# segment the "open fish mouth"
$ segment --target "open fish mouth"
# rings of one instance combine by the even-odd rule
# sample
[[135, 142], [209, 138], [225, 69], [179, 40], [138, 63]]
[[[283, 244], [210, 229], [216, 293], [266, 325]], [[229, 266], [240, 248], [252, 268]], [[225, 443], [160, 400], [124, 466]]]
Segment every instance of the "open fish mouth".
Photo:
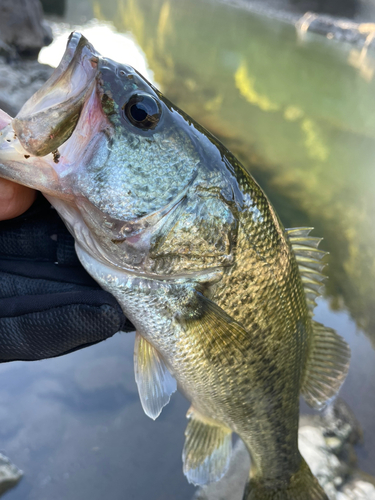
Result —
[[44, 156], [56, 150], [71, 136], [78, 121], [84, 103], [94, 84], [98, 71], [98, 54], [90, 43], [79, 33], [73, 32], [69, 38], [66, 50], [60, 63], [48, 81], [26, 102], [12, 122], [13, 129], [24, 149], [29, 153], [35, 156]]
[[[82, 34], [74, 32], [70, 36], [62, 60], [51, 76], [44, 84], [23, 106], [15, 118], [12, 118], [0, 110], [0, 176], [42, 191], [43, 193], [64, 198], [72, 198], [71, 188], [61, 183], [61, 175], [64, 169], [63, 162], [57, 166], [61, 154], [75, 131], [84, 109], [96, 99], [100, 56]], [[94, 111], [87, 112], [85, 118], [87, 123], [76, 142], [85, 143], [90, 140], [93, 120], [105, 119], [98, 101]], [[76, 159], [78, 144], [74, 147], [74, 156]]]
[[[131, 67], [101, 56], [80, 33], [71, 33], [63, 59], [48, 81], [24, 105], [16, 117], [12, 118], [0, 110], [0, 177], [40, 190], [57, 210], [79, 245], [98, 260], [115, 265], [141, 269], [151, 273], [152, 264], [148, 264], [150, 249], [156, 240], [161, 244], [169, 231], [178, 224], [178, 217], [189, 203], [198, 204], [200, 198], [194, 194], [199, 177], [197, 169], [200, 159], [191, 136], [195, 128], [167, 102], [159, 92]], [[188, 240], [185, 248], [191, 248]], [[165, 164], [168, 175], [164, 175]]]

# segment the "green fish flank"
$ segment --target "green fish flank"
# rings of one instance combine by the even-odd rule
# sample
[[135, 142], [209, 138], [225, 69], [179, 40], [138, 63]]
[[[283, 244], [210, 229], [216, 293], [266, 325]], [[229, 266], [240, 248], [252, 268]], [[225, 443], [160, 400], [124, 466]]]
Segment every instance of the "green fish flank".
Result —
[[[201, 485], [220, 479], [228, 468], [232, 447], [231, 434], [235, 431], [244, 442], [251, 456], [251, 469], [243, 500], [321, 500], [327, 497], [299, 453], [297, 439], [300, 393], [313, 408], [321, 408], [338, 392], [349, 368], [350, 349], [338, 334], [312, 320], [315, 299], [321, 291], [324, 252], [318, 249], [320, 239], [309, 235], [312, 228], [285, 229], [261, 188], [230, 152], [217, 139], [169, 101], [134, 69], [101, 56], [79, 33], [73, 33], [61, 64], [43, 88], [29, 100], [14, 120], [0, 111], [0, 176], [41, 190], [56, 208], [76, 240], [76, 251], [84, 267], [103, 288], [113, 294], [137, 330], [134, 358], [135, 376], [142, 405], [147, 415], [155, 420], [177, 388], [191, 401], [183, 457], [183, 471], [190, 482]], [[44, 118], [52, 115], [51, 126], [59, 156], [51, 154], [50, 132]], [[68, 80], [71, 89], [63, 93]]]

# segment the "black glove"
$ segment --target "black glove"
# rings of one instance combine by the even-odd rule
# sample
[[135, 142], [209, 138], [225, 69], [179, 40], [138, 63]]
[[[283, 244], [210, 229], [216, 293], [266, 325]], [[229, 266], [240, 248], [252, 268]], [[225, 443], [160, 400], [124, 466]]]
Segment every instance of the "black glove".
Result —
[[133, 331], [134, 327], [125, 317], [115, 299], [101, 288], [86, 272], [79, 262], [74, 249], [74, 241], [62, 222], [57, 213], [40, 194], [32, 207], [24, 214], [11, 220], [0, 222], [0, 362], [15, 360], [34, 360], [57, 356], [97, 343], [110, 337], [118, 331]]

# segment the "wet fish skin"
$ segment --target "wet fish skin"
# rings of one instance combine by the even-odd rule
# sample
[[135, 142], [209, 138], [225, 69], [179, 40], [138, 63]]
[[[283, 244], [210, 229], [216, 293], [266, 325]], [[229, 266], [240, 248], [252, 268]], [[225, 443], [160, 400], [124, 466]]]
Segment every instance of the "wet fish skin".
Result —
[[[348, 369], [349, 350], [336, 333], [312, 322], [311, 303], [320, 280], [319, 253], [307, 230], [289, 232], [284, 229], [268, 199], [253, 178], [219, 141], [174, 105], [132, 68], [103, 58], [89, 49], [77, 58], [91, 82], [94, 67], [95, 83], [86, 99], [71, 137], [58, 146], [60, 157], [56, 164], [51, 154], [38, 159], [36, 153], [24, 161], [27, 144], [14, 139], [8, 144], [0, 144], [0, 175], [43, 190], [57, 209], [75, 238], [77, 253], [86, 270], [108, 291], [114, 295], [137, 330], [135, 361], [137, 382], [144, 410], [155, 419], [177, 385], [192, 403], [184, 448], [184, 471], [190, 481], [200, 484], [220, 478], [229, 463], [232, 431], [237, 432], [246, 444], [252, 457], [251, 477], [245, 495], [246, 499], [322, 499], [326, 497], [299, 454], [297, 440], [300, 392], [314, 406], [322, 404], [338, 390]], [[157, 117], [150, 127], [141, 129], [128, 119], [129, 102], [142, 95]], [[48, 135], [41, 128], [37, 147], [48, 145]], [[67, 98], [75, 98], [74, 88]], [[301, 261], [305, 264], [301, 279]]]

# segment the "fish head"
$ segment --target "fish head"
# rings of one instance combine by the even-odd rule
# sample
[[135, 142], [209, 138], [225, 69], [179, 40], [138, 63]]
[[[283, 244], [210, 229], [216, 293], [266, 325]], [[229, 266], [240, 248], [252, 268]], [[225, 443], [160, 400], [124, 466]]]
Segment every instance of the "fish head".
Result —
[[72, 33], [66, 51], [59, 66], [41, 89], [28, 100], [14, 120], [2, 113], [0, 119], [0, 175], [43, 192], [58, 211], [79, 245], [97, 259], [116, 266], [158, 275], [199, 271], [227, 263], [233, 259], [232, 244], [237, 222], [233, 207], [237, 206], [241, 196], [233, 171], [224, 160], [225, 155], [214, 139], [189, 117], [171, 103], [149, 82], [133, 68], [101, 56], [80, 33]]

